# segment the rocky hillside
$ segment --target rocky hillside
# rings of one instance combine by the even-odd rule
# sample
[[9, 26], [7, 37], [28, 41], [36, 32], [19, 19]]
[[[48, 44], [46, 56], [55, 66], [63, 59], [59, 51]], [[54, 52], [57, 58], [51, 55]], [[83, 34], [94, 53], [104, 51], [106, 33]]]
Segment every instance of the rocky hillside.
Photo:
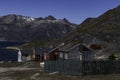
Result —
[[72, 32], [63, 39], [65, 39], [64, 42], [79, 43], [79, 42], [82, 43], [80, 42], [88, 43], [95, 37], [96, 37], [101, 41], [102, 41], [105, 47], [104, 51], [102, 51], [109, 54], [110, 53], [120, 53], [120, 6], [117, 6], [119, 7], [110, 10], [106, 12], [100, 16], [96, 18], [88, 18], [81, 24]]
[[76, 24], [74, 24], [70, 23], [67, 19], [63, 18], [65, 19], [57, 19], [52, 16], [50, 16], [43, 18], [42, 17], [36, 18], [32, 18], [28, 16], [24, 16], [20, 15], [10, 14], [11, 15], [1, 16], [0, 19], [0, 40], [19, 41], [31, 41], [40, 40], [53, 39], [57, 39], [62, 37], [66, 34], [70, 32], [71, 32], [71, 30], [75, 28]]

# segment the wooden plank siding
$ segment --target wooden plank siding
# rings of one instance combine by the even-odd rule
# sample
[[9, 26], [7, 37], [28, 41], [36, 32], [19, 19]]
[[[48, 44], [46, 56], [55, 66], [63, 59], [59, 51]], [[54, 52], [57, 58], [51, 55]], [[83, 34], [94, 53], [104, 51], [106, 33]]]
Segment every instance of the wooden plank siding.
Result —
[[105, 74], [115, 74], [120, 73], [120, 60], [110, 61], [86, 61], [70, 60], [60, 60], [58, 61], [46, 61], [45, 64], [45, 72], [51, 73], [52, 72], [58, 72], [63, 74], [72, 75], [90, 75]]

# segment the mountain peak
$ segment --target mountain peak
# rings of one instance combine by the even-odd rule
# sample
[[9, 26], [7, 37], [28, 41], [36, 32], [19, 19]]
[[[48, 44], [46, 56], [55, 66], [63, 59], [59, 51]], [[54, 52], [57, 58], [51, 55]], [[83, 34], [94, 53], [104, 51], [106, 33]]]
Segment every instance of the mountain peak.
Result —
[[120, 8], [120, 5], [119, 5], [115, 8]]
[[49, 16], [45, 17], [46, 20], [56, 20], [56, 18], [51, 15], [47, 15]]
[[63, 18], [63, 21], [69, 24], [71, 23], [65, 18]]

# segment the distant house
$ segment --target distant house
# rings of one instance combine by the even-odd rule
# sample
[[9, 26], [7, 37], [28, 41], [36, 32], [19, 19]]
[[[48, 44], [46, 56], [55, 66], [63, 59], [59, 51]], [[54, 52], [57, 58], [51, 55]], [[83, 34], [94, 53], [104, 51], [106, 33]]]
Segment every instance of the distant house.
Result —
[[50, 48], [44, 47], [42, 48], [35, 48], [35, 61], [39, 61], [43, 62], [46, 58], [46, 52], [47, 54], [50, 50]]
[[94, 54], [95, 58], [96, 59], [103, 59], [105, 57], [102, 55], [104, 50], [105, 49], [103, 44], [102, 41], [101, 41], [95, 37], [95, 39], [94, 37], [88, 45], [88, 48], [93, 51], [94, 51], [95, 55]]
[[[94, 52], [92, 51], [84, 45], [83, 44], [71, 45], [69, 44], [61, 48], [59, 52], [60, 52], [59, 55], [59, 59], [63, 59], [74, 60], [78, 60], [87, 61], [94, 60]], [[66, 48], [66, 46], [67, 46], [67, 47]]]
[[45, 48], [35, 48], [32, 50], [33, 49], [29, 50], [21, 50], [22, 58], [23, 61], [39, 61], [43, 62], [45, 59], [45, 55], [44, 57], [45, 53], [46, 53], [51, 49], [47, 48], [43, 47]]
[[74, 45], [70, 44], [68, 44], [64, 46], [57, 47], [51, 50], [47, 53], [45, 55], [45, 60], [53, 61], [60, 60], [67, 60], [65, 59], [70, 60], [81, 60], [85, 61], [94, 60], [94, 52], [92, 51], [84, 45], [82, 44], [78, 44]]
[[51, 50], [47, 53], [45, 53], [45, 60], [54, 61], [59, 59], [59, 47], [57, 47]]
[[45, 54], [49, 52], [50, 50], [50, 48], [45, 48], [47, 47], [42, 48], [28, 49], [20, 49], [16, 47], [7, 47], [5, 48], [0, 48], [0, 61], [14, 61], [18, 62], [33, 61], [39, 61], [43, 62], [45, 59]]
[[95, 36], [95, 39], [94, 37], [90, 43], [89, 42], [88, 48], [92, 49], [93, 50], [101, 50], [102, 48], [102, 44]]
[[33, 50], [20, 50], [21, 54], [22, 58], [21, 56], [22, 60], [23, 61], [33, 61], [35, 57], [35, 53], [34, 55]]

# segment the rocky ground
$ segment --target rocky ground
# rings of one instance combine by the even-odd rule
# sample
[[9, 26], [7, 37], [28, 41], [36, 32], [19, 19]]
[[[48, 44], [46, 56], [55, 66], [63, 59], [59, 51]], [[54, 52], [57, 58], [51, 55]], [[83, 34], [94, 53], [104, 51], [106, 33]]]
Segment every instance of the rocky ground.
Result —
[[81, 76], [76, 76], [64, 75], [56, 73], [45, 73], [43, 68], [41, 66], [40, 68], [39, 62], [27, 62], [25, 63], [0, 63], [0, 80], [120, 80], [120, 74], [103, 75], [95, 75], [80, 77]]

